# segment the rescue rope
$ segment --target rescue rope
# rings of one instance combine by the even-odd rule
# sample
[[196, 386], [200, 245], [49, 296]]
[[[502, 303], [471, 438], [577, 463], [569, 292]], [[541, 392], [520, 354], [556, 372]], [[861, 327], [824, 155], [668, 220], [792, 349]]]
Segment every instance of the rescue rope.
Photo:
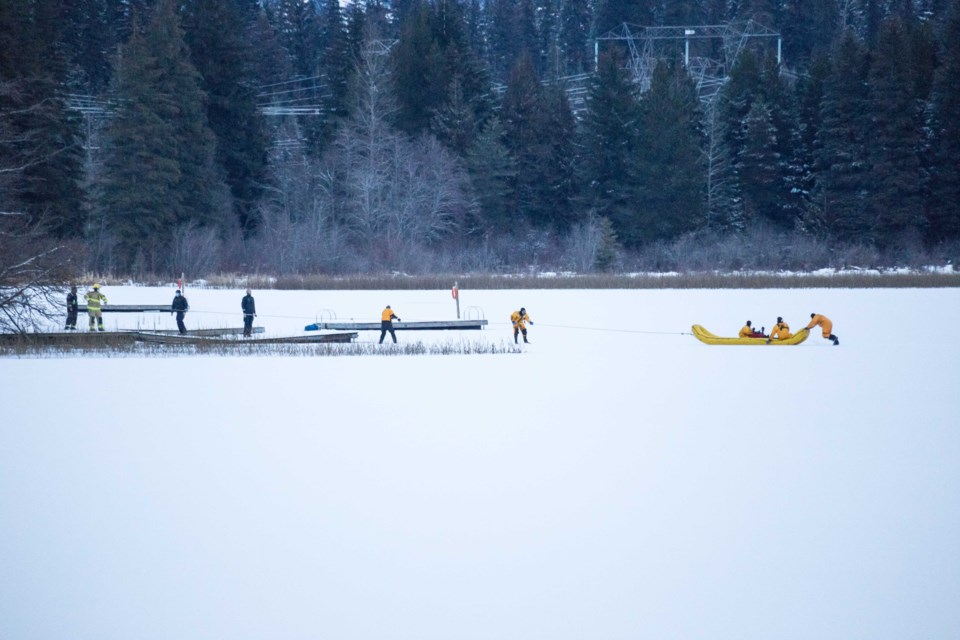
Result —
[[[661, 335], [694, 335], [689, 332], [646, 331], [644, 330], [616, 329], [600, 327], [590, 327], [570, 325], [562, 325], [552, 324], [536, 323], [532, 326], [538, 327], [539, 326], [554, 328], [593, 331], [604, 332]], [[488, 323], [492, 325], [512, 326], [513, 323], [505, 322]]]
[[[563, 329], [618, 333], [657, 335], [694, 335], [690, 332], [656, 331], [625, 329], [617, 329], [601, 327], [593, 327], [570, 325], [536, 323], [532, 326], [538, 326]], [[303, 320], [316, 320], [316, 316], [281, 315], [257, 313], [257, 318], [269, 318]], [[235, 312], [211, 311], [190, 308], [188, 311], [213, 315], [243, 316], [242, 311]], [[366, 319], [362, 318], [358, 320], [354, 318], [347, 320], [330, 320], [330, 322], [378, 322], [380, 317], [371, 317]], [[488, 326], [512, 326], [511, 322], [488, 322]], [[419, 320], [410, 320], [414, 322]]]

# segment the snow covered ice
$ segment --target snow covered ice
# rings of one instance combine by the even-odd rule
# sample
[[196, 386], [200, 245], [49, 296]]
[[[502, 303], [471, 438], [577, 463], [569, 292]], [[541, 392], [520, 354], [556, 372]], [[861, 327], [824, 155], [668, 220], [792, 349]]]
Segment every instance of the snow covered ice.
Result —
[[[508, 314], [524, 305], [532, 318], [530, 349], [518, 354], [453, 356], [235, 357], [36, 357], [0, 359], [3, 416], [0, 431], [0, 639], [493, 639], [949, 639], [960, 635], [960, 336], [945, 328], [960, 315], [960, 296], [952, 289], [806, 289], [802, 290], [461, 291], [461, 307], [477, 306], [492, 324], [482, 332], [397, 332], [399, 342], [461, 340], [512, 343]], [[260, 324], [272, 335], [292, 335], [331, 310], [339, 320], [373, 321], [387, 303], [406, 321], [456, 318], [449, 291], [254, 291]], [[842, 345], [834, 347], [816, 331], [804, 344], [789, 348], [706, 346], [685, 334], [695, 322], [720, 335], [734, 335], [747, 318], [769, 329], [778, 314], [798, 330], [813, 311], [829, 315]], [[187, 328], [241, 326], [241, 291], [188, 289]], [[175, 288], [106, 287], [112, 304], [167, 302]], [[106, 328], [176, 327], [170, 314], [106, 314]]]

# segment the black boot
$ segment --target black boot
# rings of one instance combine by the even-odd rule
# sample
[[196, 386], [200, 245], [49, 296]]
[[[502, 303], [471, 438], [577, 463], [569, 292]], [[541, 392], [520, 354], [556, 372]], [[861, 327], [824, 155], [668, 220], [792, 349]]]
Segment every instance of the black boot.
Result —
[[838, 337], [832, 334], [828, 337], [833, 343], [834, 346], [838, 346], [839, 342]]

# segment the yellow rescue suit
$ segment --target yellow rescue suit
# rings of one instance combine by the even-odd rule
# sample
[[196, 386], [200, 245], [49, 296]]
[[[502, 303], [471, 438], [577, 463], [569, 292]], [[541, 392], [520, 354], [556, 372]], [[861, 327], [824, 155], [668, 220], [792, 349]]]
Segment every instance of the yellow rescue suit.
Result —
[[828, 318], [820, 314], [815, 314], [806, 328], [809, 330], [814, 328], [819, 325], [822, 329], [822, 337], [829, 339], [832, 333], [832, 321]]
[[790, 332], [790, 328], [787, 323], [783, 322], [775, 325], [770, 334], [770, 338], [783, 340], [788, 339], [794, 335]]

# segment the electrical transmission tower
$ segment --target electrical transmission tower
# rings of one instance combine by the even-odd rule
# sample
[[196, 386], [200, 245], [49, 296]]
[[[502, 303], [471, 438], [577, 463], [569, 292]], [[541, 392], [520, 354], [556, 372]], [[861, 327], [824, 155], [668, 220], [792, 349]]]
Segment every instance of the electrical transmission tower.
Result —
[[613, 42], [623, 43], [628, 53], [628, 64], [642, 91], [646, 91], [657, 63], [664, 59], [681, 59], [696, 83], [701, 100], [709, 103], [723, 85], [741, 52], [750, 46], [768, 47], [775, 43], [777, 64], [781, 63], [782, 41], [780, 33], [751, 19], [720, 25], [674, 26], [648, 27], [624, 24], [619, 28], [595, 39], [594, 44], [595, 66], [603, 44]]

